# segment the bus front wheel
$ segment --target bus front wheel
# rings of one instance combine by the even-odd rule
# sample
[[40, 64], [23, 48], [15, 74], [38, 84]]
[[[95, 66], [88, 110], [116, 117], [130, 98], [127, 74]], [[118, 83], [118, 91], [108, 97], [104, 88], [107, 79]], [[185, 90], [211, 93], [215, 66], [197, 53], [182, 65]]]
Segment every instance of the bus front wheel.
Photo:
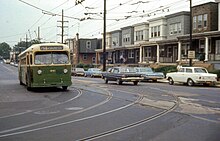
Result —
[[62, 86], [62, 88], [64, 91], [67, 90], [67, 86]]

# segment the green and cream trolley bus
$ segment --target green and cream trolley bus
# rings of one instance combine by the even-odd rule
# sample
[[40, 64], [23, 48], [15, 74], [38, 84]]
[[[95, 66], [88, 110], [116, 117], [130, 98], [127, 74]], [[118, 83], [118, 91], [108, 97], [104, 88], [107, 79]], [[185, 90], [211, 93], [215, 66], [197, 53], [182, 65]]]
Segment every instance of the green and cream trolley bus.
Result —
[[26, 85], [28, 90], [34, 87], [61, 87], [65, 90], [72, 84], [71, 79], [71, 70], [70, 55], [70, 51], [69, 47], [63, 44], [53, 43], [46, 43], [42, 44], [35, 44], [30, 47], [17, 56], [19, 57], [19, 64], [18, 68], [19, 76], [19, 80], [21, 85]]

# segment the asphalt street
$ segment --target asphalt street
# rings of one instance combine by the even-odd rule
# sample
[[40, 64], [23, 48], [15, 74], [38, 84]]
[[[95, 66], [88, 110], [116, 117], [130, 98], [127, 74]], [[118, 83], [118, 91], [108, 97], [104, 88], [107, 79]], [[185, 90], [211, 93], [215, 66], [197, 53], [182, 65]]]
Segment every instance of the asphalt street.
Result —
[[119, 141], [186, 141], [218, 141], [220, 137], [220, 93], [218, 87], [209, 87], [197, 86], [189, 87], [181, 84], [171, 85], [164, 83], [142, 82], [135, 86], [131, 83], [123, 83], [123, 85], [117, 85], [114, 81], [107, 84], [100, 78], [78, 77], [72, 77], [73, 84], [66, 92], [59, 88], [36, 88], [31, 91], [27, 91], [25, 86], [19, 85], [16, 67], [1, 63], [0, 66], [0, 141], [58, 141], [63, 140], [67, 141], [82, 140]]

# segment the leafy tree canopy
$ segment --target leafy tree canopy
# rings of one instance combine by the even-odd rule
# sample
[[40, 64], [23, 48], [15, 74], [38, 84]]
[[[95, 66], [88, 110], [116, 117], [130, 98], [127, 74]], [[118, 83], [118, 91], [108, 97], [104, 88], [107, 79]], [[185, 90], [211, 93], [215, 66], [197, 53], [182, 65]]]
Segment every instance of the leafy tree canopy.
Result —
[[8, 59], [10, 57], [10, 53], [11, 49], [9, 45], [10, 44], [8, 44], [4, 42], [2, 43], [0, 43], [0, 58], [3, 58]]

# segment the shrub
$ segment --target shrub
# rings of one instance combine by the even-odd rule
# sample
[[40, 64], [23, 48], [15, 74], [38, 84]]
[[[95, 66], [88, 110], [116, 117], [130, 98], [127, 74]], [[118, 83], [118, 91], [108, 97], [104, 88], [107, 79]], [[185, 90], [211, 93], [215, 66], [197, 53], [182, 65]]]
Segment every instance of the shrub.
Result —
[[209, 72], [212, 73], [217, 74], [218, 80], [220, 80], [220, 70], [214, 70]]
[[84, 70], [88, 70], [88, 68], [92, 68], [95, 67], [91, 64], [86, 64], [80, 63], [76, 66], [79, 68], [84, 68]]
[[176, 72], [177, 71], [177, 67], [175, 66], [163, 66], [158, 68], [157, 69], [156, 67], [155, 72], [163, 72], [164, 74], [165, 75], [170, 72]]

